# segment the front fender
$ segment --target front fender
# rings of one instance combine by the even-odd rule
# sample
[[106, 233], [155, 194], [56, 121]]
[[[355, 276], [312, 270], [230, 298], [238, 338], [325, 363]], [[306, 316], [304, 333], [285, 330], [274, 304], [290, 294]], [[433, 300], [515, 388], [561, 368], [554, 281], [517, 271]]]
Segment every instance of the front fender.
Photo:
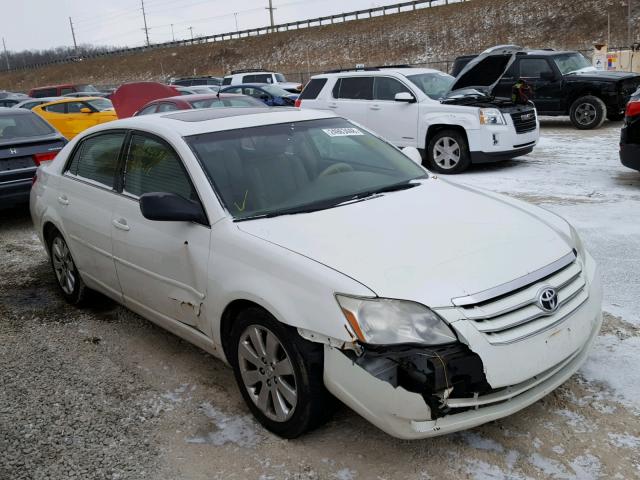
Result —
[[455, 107], [461, 110], [458, 112], [436, 111], [432, 112], [425, 112], [422, 116], [422, 120], [420, 124], [419, 138], [424, 139], [426, 144], [427, 138], [427, 134], [430, 127], [437, 125], [442, 125], [461, 128], [466, 131], [473, 130], [477, 130], [481, 128], [477, 111], [477, 108], [471, 108], [467, 109], [462, 107]]

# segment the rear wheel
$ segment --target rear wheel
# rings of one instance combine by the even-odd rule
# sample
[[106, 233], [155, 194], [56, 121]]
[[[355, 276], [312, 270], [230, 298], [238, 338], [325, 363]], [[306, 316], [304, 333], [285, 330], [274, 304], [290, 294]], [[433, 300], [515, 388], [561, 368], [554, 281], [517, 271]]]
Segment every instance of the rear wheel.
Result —
[[55, 231], [50, 237], [49, 244], [49, 248], [51, 263], [57, 282], [62, 294], [68, 303], [76, 305], [80, 304], [86, 299], [87, 289], [76, 267], [70, 251], [65, 240], [59, 232]]
[[465, 137], [460, 131], [448, 129], [437, 132], [430, 140], [427, 150], [427, 158], [428, 168], [439, 173], [452, 174], [457, 174], [467, 169], [471, 163], [468, 143]]
[[322, 345], [309, 342], [301, 338], [294, 329], [280, 323], [264, 310], [256, 307], [244, 310], [238, 316], [231, 333], [231, 350], [229, 359], [232, 364], [237, 382], [244, 400], [258, 421], [269, 430], [284, 438], [294, 438], [324, 422], [332, 411], [332, 403], [330, 395], [325, 389], [323, 381], [323, 349]]
[[570, 109], [570, 120], [577, 129], [584, 130], [599, 128], [603, 123], [607, 115], [607, 111], [606, 106], [600, 98], [589, 95], [581, 97], [574, 101]]

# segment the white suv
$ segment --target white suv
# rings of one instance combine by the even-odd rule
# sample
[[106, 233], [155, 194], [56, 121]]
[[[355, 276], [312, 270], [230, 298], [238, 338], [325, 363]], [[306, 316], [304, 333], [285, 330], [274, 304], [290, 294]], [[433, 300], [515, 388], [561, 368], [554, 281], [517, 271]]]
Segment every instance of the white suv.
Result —
[[287, 91], [294, 93], [299, 93], [302, 89], [302, 84], [294, 82], [289, 82], [282, 73], [271, 72], [258, 69], [245, 69], [243, 70], [235, 70], [231, 72], [231, 74], [224, 77], [222, 83], [223, 86], [244, 84], [251, 83], [264, 83], [277, 85]]
[[297, 107], [335, 111], [339, 115], [355, 121], [372, 130], [399, 147], [411, 146], [421, 150], [429, 168], [440, 173], [460, 173], [473, 164], [509, 159], [530, 153], [539, 139], [539, 125], [534, 105], [528, 103], [516, 105], [510, 99], [498, 100], [482, 89], [493, 85], [479, 85], [461, 90], [454, 90], [460, 80], [434, 69], [404, 67], [398, 68], [379, 67], [353, 71], [336, 71], [312, 77], [296, 103]]

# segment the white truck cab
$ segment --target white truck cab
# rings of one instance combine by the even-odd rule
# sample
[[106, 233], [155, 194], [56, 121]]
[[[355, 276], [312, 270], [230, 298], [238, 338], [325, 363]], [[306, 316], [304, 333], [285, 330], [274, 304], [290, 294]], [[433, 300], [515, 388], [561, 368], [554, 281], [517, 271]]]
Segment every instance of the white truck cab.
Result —
[[279, 73], [268, 71], [261, 69], [243, 69], [231, 71], [231, 74], [225, 76], [222, 81], [222, 85], [225, 86], [245, 84], [252, 83], [261, 83], [277, 85], [287, 91], [294, 93], [299, 93], [302, 89], [302, 84], [294, 82], [289, 82], [282, 73]]
[[478, 86], [456, 90], [456, 85], [467, 71], [466, 67], [458, 79], [434, 69], [403, 67], [376, 67], [357, 70], [336, 71], [314, 76], [304, 89], [295, 106], [302, 108], [331, 110], [364, 126], [399, 147], [415, 147], [421, 151], [428, 167], [440, 173], [459, 173], [468, 168], [471, 163], [483, 163], [514, 158], [531, 152], [539, 139], [539, 124], [535, 108], [531, 103], [516, 105], [509, 99], [496, 99]]

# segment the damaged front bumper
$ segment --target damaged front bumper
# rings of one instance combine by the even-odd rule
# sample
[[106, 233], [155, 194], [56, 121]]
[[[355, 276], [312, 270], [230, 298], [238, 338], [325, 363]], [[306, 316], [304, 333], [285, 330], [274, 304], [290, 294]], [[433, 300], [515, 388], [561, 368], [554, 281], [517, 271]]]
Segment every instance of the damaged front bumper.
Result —
[[[551, 349], [566, 348], [569, 344], [551, 342], [551, 338], [562, 339], [560, 332], [582, 330], [579, 343], [542, 371], [518, 383], [495, 388], [487, 380], [487, 368], [494, 369], [495, 365], [485, 366], [480, 356], [463, 343], [439, 347], [415, 347], [401, 346], [365, 348], [361, 354], [325, 345], [324, 382], [330, 392], [355, 411], [388, 434], [401, 439], [420, 439], [468, 429], [512, 414], [530, 405], [551, 392], [570, 378], [585, 361], [602, 325], [599, 285], [597, 279], [591, 286], [591, 297], [549, 335], [548, 331], [540, 336]], [[532, 361], [534, 355], [544, 355], [537, 337], [522, 342], [519, 348], [528, 352], [526, 356]], [[503, 363], [515, 366], [525, 358], [510, 358], [508, 347], [490, 347], [505, 352]]]

